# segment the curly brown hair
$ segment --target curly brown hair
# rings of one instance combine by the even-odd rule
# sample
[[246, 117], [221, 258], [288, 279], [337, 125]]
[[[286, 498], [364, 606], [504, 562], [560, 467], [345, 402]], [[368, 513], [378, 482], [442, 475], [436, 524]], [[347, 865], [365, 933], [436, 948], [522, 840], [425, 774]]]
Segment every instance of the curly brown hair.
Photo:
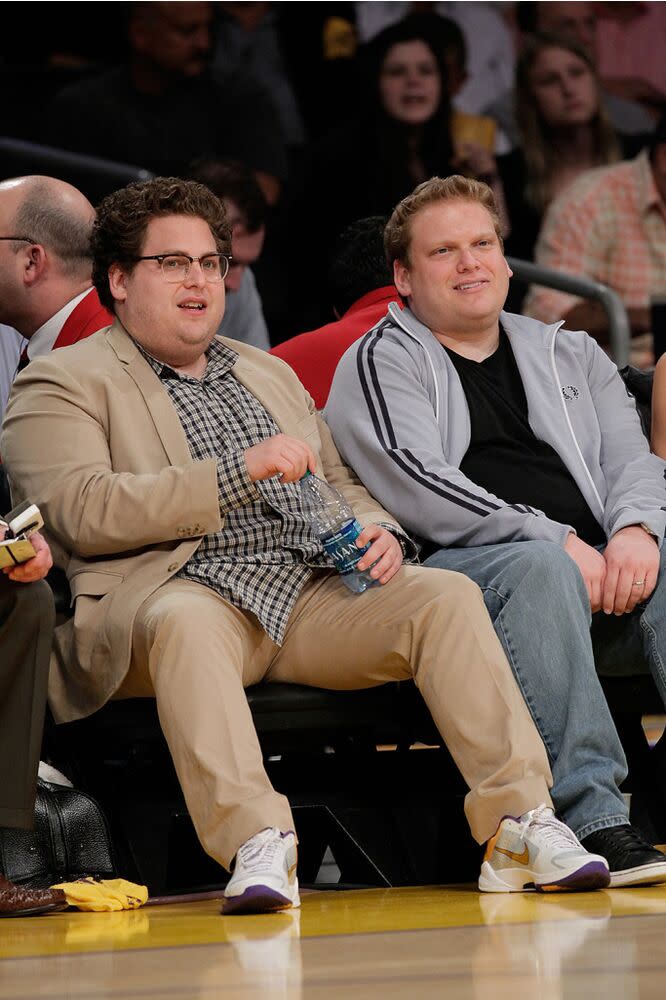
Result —
[[409, 265], [409, 249], [411, 241], [411, 219], [421, 210], [431, 204], [454, 200], [476, 202], [482, 205], [489, 213], [501, 247], [503, 248], [502, 227], [491, 187], [483, 182], [460, 175], [452, 175], [445, 177], [433, 177], [417, 186], [412, 193], [401, 200], [395, 208], [385, 228], [384, 235], [384, 245], [388, 264], [391, 269], [396, 260]]
[[172, 177], [158, 177], [147, 181], [132, 183], [106, 196], [98, 206], [91, 241], [93, 261], [93, 283], [103, 305], [113, 312], [115, 303], [109, 287], [108, 272], [113, 264], [119, 264], [129, 271], [133, 270], [136, 258], [141, 254], [148, 224], [155, 218], [176, 215], [185, 215], [200, 218], [209, 225], [219, 252], [231, 254], [231, 230], [224, 205], [206, 186], [198, 182]]

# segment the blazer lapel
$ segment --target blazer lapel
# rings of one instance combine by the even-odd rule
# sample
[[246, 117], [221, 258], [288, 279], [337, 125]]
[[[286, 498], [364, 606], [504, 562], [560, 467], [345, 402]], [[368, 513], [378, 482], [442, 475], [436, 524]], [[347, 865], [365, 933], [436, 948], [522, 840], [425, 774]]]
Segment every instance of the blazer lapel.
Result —
[[272, 368], [270, 374], [264, 372], [260, 377], [255, 367], [240, 356], [233, 368], [233, 374], [244, 387], [254, 396], [273, 418], [282, 433], [293, 434], [298, 423], [303, 417], [303, 407], [302, 400], [297, 400], [300, 405], [295, 406], [294, 394], [287, 389], [283, 378], [277, 367], [274, 376]]
[[[116, 319], [107, 336], [109, 344], [141, 393], [170, 463], [176, 465], [192, 461], [186, 436], [176, 411], [159, 379], [140, 353], [136, 345], [120, 322]], [[286, 387], [284, 376], [279, 366], [271, 366], [260, 372], [251, 362], [240, 356], [233, 367], [233, 374], [272, 416], [282, 433], [297, 435], [299, 423], [303, 421], [303, 399]]]
[[150, 415], [157, 434], [161, 441], [170, 464], [175, 465], [186, 464], [192, 460], [186, 436], [176, 410], [158, 377], [144, 358], [120, 322], [116, 319], [108, 334], [108, 342], [136, 385], [143, 398]]

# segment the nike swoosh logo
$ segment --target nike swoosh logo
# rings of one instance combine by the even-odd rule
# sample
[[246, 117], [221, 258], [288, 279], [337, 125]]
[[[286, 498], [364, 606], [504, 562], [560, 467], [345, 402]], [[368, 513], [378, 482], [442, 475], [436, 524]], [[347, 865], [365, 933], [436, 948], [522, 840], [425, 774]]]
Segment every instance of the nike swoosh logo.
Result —
[[498, 847], [494, 848], [497, 852], [506, 856], [512, 860], [520, 864], [527, 865], [529, 862], [529, 851], [527, 846], [525, 846], [524, 851], [520, 854], [509, 850]]
[[295, 873], [296, 873], [297, 867], [297, 863], [292, 864], [288, 869], [287, 875], [288, 873], [288, 877], [290, 880]]

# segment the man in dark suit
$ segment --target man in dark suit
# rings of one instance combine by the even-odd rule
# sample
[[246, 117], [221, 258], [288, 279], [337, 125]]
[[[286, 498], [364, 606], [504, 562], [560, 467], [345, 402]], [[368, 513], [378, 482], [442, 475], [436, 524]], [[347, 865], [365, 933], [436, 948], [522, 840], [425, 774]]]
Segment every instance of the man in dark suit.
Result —
[[[0, 319], [28, 340], [19, 368], [36, 356], [75, 342], [112, 322], [91, 285], [90, 233], [95, 209], [76, 188], [52, 177], [30, 176], [6, 180], [0, 184]], [[33, 822], [36, 778], [41, 745], [50, 652], [54, 622], [53, 600], [47, 584], [42, 581], [52, 564], [49, 546], [40, 535], [31, 536], [37, 555], [20, 566], [6, 567], [0, 577], [0, 804], [0, 827], [29, 828]], [[40, 912], [63, 904], [62, 892], [33, 890], [15, 886], [0, 874], [0, 916]], [[0, 539], [6, 530], [0, 524]]]
[[[54, 621], [53, 599], [49, 588], [43, 579], [52, 565], [51, 553], [47, 542], [38, 532], [30, 536], [36, 555], [23, 564], [4, 568], [0, 576], [0, 731], [0, 826], [25, 829], [33, 825], [36, 781], [45, 708], [50, 652]], [[0, 916], [29, 915], [64, 906], [62, 890], [38, 889], [16, 886], [0, 873]], [[0, 522], [0, 539], [5, 537], [6, 525]]]

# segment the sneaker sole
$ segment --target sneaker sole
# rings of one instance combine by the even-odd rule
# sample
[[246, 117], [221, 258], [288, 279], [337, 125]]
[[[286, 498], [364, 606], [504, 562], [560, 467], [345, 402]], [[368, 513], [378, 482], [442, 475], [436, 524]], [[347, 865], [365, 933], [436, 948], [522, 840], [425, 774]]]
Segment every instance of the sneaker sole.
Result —
[[295, 899], [290, 899], [267, 886], [259, 885], [249, 886], [239, 895], [226, 897], [222, 909], [222, 915], [262, 913], [274, 912], [300, 906], [300, 901], [297, 888], [295, 892]]
[[577, 871], [569, 875], [552, 880], [545, 880], [535, 886], [537, 892], [571, 891], [587, 891], [601, 889], [609, 887], [611, 880], [610, 872], [607, 867], [599, 862], [590, 862]]
[[646, 885], [662, 884], [666, 882], [666, 863], [656, 862], [654, 864], [638, 866], [634, 868], [616, 872], [611, 872], [610, 883], [610, 888], [631, 887]]
[[575, 871], [564, 875], [560, 873], [552, 873], [550, 877], [541, 875], [537, 884], [534, 872], [524, 869], [504, 869], [501, 877], [487, 861], [483, 863], [478, 884], [479, 890], [483, 892], [519, 892], [526, 891], [549, 892], [574, 891], [589, 891], [607, 888], [610, 883], [610, 875], [607, 867], [599, 862], [591, 861]]

